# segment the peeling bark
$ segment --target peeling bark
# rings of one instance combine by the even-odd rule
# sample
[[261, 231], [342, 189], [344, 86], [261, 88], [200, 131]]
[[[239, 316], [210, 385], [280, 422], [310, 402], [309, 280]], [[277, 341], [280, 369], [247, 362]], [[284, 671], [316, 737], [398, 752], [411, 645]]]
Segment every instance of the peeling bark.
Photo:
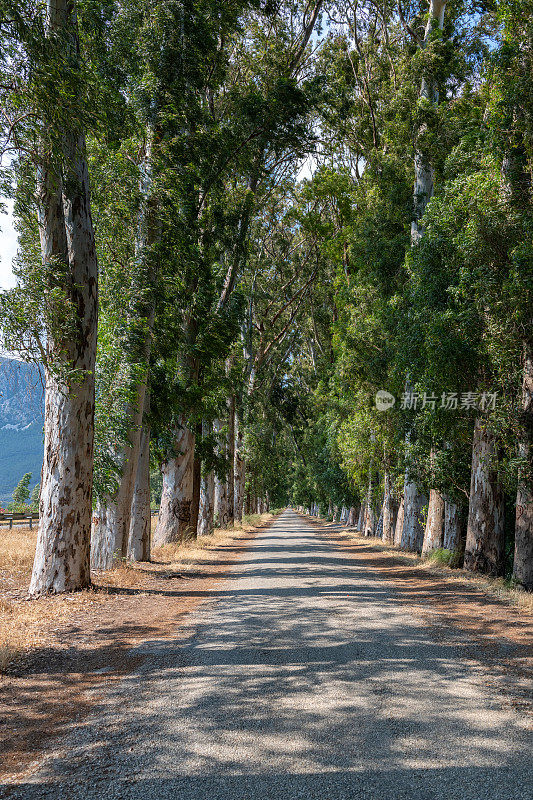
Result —
[[200, 486], [200, 500], [199, 509], [198, 532], [198, 536], [210, 535], [213, 531], [214, 527], [214, 505], [215, 477], [212, 471], [206, 475], [202, 476]]
[[150, 466], [150, 424], [145, 420], [141, 432], [140, 452], [138, 462], [136, 480], [133, 498], [129, 533], [127, 558], [132, 561], [150, 561], [151, 520]]
[[382, 537], [384, 542], [392, 544], [394, 540], [394, 503], [392, 495], [392, 489], [389, 470], [385, 470], [384, 475], [384, 497], [382, 514], [383, 516], [383, 535]]
[[163, 487], [159, 517], [153, 539], [153, 546], [157, 547], [168, 543], [180, 541], [191, 532], [191, 511], [193, 487], [193, 470], [195, 446], [195, 434], [187, 427], [185, 418], [181, 416], [179, 429], [175, 433], [174, 456], [168, 458], [162, 465]]
[[449, 498], [445, 497], [444, 527], [443, 548], [455, 552], [461, 552], [463, 543], [463, 516], [459, 507]]
[[403, 507], [403, 526], [400, 545], [401, 549], [413, 552], [420, 552], [422, 548], [425, 528], [424, 521], [424, 510], [428, 500], [426, 496], [421, 493], [417, 485], [411, 481], [406, 482]]
[[[61, 159], [62, 178], [50, 168], [51, 154], [46, 154], [38, 174], [38, 219], [42, 259], [49, 272], [51, 284], [65, 290], [74, 310], [74, 330], [62, 339], [55, 340], [49, 331], [47, 345], [44, 456], [41, 480], [39, 530], [30, 588], [30, 596], [76, 590], [90, 585], [90, 540], [94, 430], [94, 377], [97, 324], [97, 260], [90, 204], [90, 192], [84, 132], [72, 129], [64, 131]], [[72, 56], [71, 64], [79, 62], [79, 45], [75, 6], [65, 0], [56, 0], [47, 6], [47, 31], [64, 33]], [[69, 377], [61, 377], [50, 365], [59, 362]]]
[[427, 518], [422, 549], [422, 556], [427, 555], [435, 550], [443, 547], [444, 533], [444, 510], [445, 506], [443, 496], [436, 490], [431, 488], [430, 493]]
[[466, 570], [497, 576], [502, 575], [504, 548], [504, 499], [497, 468], [497, 446], [495, 438], [487, 426], [486, 419], [476, 419], [473, 440], [471, 482], [464, 566]]
[[402, 538], [403, 531], [404, 517], [404, 499], [402, 496], [400, 503], [397, 515], [395, 528], [394, 531], [394, 544], [396, 547], [400, 547]]

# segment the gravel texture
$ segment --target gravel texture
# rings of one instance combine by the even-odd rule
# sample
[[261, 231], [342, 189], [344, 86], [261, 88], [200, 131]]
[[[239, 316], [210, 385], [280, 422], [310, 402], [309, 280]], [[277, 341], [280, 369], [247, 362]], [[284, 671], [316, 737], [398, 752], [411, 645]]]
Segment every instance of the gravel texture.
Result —
[[345, 558], [330, 540], [289, 510], [256, 537], [247, 553], [193, 614], [177, 640], [148, 641], [136, 651], [145, 656], [136, 672], [111, 688], [85, 725], [78, 726], [26, 781], [4, 790], [9, 798], [139, 800], [294, 800], [404, 800], [516, 800], [533, 796], [532, 735], [519, 715], [506, 709], [477, 682], [473, 665], [459, 656], [452, 643], [433, 640], [430, 630], [378, 575]]

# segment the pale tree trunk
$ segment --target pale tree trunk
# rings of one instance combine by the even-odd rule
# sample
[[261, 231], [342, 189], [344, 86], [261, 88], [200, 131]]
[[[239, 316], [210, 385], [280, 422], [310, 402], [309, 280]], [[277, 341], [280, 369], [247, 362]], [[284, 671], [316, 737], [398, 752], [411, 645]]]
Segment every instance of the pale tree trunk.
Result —
[[134, 490], [136, 481], [141, 443], [142, 413], [146, 383], [138, 387], [135, 405], [127, 412], [131, 420], [131, 425], [128, 435], [129, 443], [123, 445], [116, 455], [120, 474], [118, 489], [115, 495], [98, 498], [92, 524], [91, 545], [91, 564], [94, 569], [110, 569], [114, 558], [126, 558], [127, 554]]
[[328, 507], [328, 517], [331, 517], [333, 513], [333, 505], [331, 500], [329, 500]]
[[336, 522], [338, 521], [339, 511], [338, 506], [336, 505], [334, 505], [333, 510], [333, 521]]
[[215, 477], [212, 470], [206, 475], [202, 476], [200, 487], [200, 498], [198, 528], [198, 536], [203, 536], [210, 535], [214, 528], [214, 505], [215, 483]]
[[356, 521], [356, 512], [357, 514], [356, 508], [352, 506], [349, 510], [348, 519], [348, 527], [352, 528], [355, 527]]
[[[65, 130], [63, 138], [62, 167], [63, 181], [46, 166], [41, 167], [38, 176], [39, 229], [42, 260], [54, 283], [53, 271], [63, 284], [75, 314], [73, 330], [63, 340], [48, 334], [44, 438], [44, 458], [41, 478], [39, 530], [30, 588], [30, 596], [76, 590], [90, 585], [90, 529], [91, 525], [94, 433], [94, 382], [97, 324], [97, 259], [91, 214], [89, 181], [84, 134], [78, 130]], [[64, 32], [71, 55], [71, 66], [77, 62], [79, 47], [75, 5], [64, 0], [48, 4], [47, 25], [49, 33]], [[74, 371], [74, 378], [62, 380], [53, 372], [53, 359], [60, 359], [66, 368]]]
[[514, 580], [528, 589], [533, 589], [533, 438], [533, 351], [528, 342], [524, 347], [524, 356], [522, 402], [522, 435], [519, 444], [519, 454], [523, 460], [523, 465], [520, 471], [517, 491], [515, 529], [515, 543], [513, 573]]
[[226, 451], [228, 461], [227, 478], [227, 524], [230, 528], [234, 526], [235, 490], [235, 473], [234, 469], [235, 457], [235, 395], [232, 393], [227, 402], [228, 416], [228, 423]]
[[[119, 476], [118, 489], [114, 494], [98, 498], [93, 519], [91, 549], [91, 563], [94, 569], [109, 569], [115, 557], [127, 558], [129, 552], [139, 552], [142, 532], [135, 533], [136, 544], [130, 544], [132, 511], [136, 501], [134, 495], [138, 481], [138, 477], [143, 417], [146, 413], [152, 334], [155, 316], [155, 306], [153, 297], [149, 297], [148, 301], [139, 300], [129, 314], [129, 320], [135, 329], [141, 320], [146, 328], [146, 334], [138, 345], [131, 344], [139, 337], [137, 331], [130, 335], [131, 353], [118, 370], [116, 381], [120, 387], [132, 381], [132, 369], [138, 382], [135, 387], [134, 398], [124, 410], [127, 433], [126, 440], [117, 447], [113, 453]], [[153, 287], [156, 269], [152, 263], [154, 247], [160, 239], [159, 202], [154, 195], [153, 152], [156, 145], [157, 134], [149, 126], [140, 189], [143, 199], [138, 221], [135, 245], [136, 260], [137, 264], [131, 288], [135, 296], [143, 297], [147, 289]], [[145, 365], [142, 377], [137, 377], [139, 364]]]
[[150, 466], [150, 423], [145, 419], [141, 431], [140, 451], [137, 468], [137, 472], [132, 505], [128, 543], [128, 559], [132, 561], [150, 561], [151, 520]]
[[363, 531], [363, 527], [365, 516], [365, 503], [363, 500], [360, 506], [357, 525], [357, 529], [360, 533], [361, 532]]
[[427, 497], [420, 492], [416, 483], [406, 480], [403, 507], [403, 524], [400, 547], [405, 550], [415, 552], [420, 552], [423, 544], [424, 530], [424, 525], [423, 512], [427, 502]]
[[497, 465], [497, 446], [495, 438], [488, 428], [486, 420], [476, 419], [473, 440], [471, 481], [464, 565], [465, 569], [498, 577], [502, 572], [504, 548], [504, 499], [499, 480]]
[[[418, 142], [423, 141], [426, 130], [425, 122], [418, 132], [415, 148], [414, 169], [415, 173], [413, 197], [414, 217], [411, 226], [411, 244], [416, 244], [423, 235], [423, 226], [421, 221], [428, 203], [433, 195], [434, 187], [434, 171], [428, 155], [419, 149]], [[424, 504], [421, 493], [416, 485], [410, 479], [407, 470], [404, 485], [404, 524], [405, 532], [402, 536], [402, 548], [407, 550], [420, 551], [423, 544], [423, 527], [421, 530], [421, 509]], [[443, 30], [446, 0], [430, 0], [429, 14], [422, 47], [425, 47], [436, 28]], [[423, 76], [420, 93], [420, 97], [434, 104], [438, 103], [438, 95], [435, 85]]]
[[244, 439], [242, 425], [242, 420], [236, 414], [235, 421], [235, 426], [236, 430], [235, 443], [234, 473], [235, 479], [234, 506], [234, 515], [236, 520], [241, 522], [243, 515], [243, 508], [245, 488], [245, 470], [244, 447]]
[[394, 546], [401, 547], [401, 543], [403, 531], [404, 519], [404, 499], [402, 496], [398, 510], [396, 521], [394, 536]]
[[[427, 154], [420, 151], [415, 144], [414, 218], [411, 228], [411, 243], [416, 243], [423, 234], [423, 228], [421, 224], [421, 220], [427, 205], [433, 194], [434, 186], [434, 171]], [[446, 0], [430, 0], [428, 20], [426, 25], [424, 39], [422, 47], [425, 47], [436, 29], [443, 30]], [[420, 97], [434, 104], [438, 103], [438, 96], [436, 86], [427, 78], [423, 76], [420, 93]], [[418, 132], [418, 140], [423, 139], [426, 129], [425, 123]]]
[[392, 496], [392, 489], [389, 469], [385, 469], [384, 474], [384, 497], [382, 514], [383, 516], [383, 541], [387, 543], [392, 544], [394, 540], [394, 502]]
[[430, 493], [427, 518], [422, 549], [422, 555], [424, 556], [429, 554], [435, 550], [443, 547], [444, 531], [444, 512], [445, 504], [442, 496], [436, 489], [431, 489]]
[[163, 487], [159, 517], [153, 539], [153, 546], [157, 547], [172, 542], [182, 541], [184, 537], [191, 533], [191, 511], [193, 488], [193, 471], [195, 447], [195, 434], [187, 426], [185, 416], [179, 419], [180, 428], [175, 432], [174, 455], [168, 458], [162, 465]]
[[196, 442], [202, 439], [202, 423], [198, 423], [196, 427], [195, 446], [195, 455], [193, 465], [193, 485], [191, 507], [191, 511], [190, 530], [193, 535], [197, 536], [199, 516], [200, 497], [201, 487], [201, 461], [196, 454]]
[[463, 519], [460, 507], [447, 497], [445, 497], [444, 526], [443, 548], [456, 553], [461, 550], [462, 542], [462, 525]]
[[373, 536], [375, 532], [376, 522], [373, 504], [374, 500], [373, 495], [374, 486], [373, 485], [373, 465], [371, 461], [369, 474], [365, 513], [363, 529], [363, 536]]
[[215, 510], [215, 519], [217, 527], [222, 528], [226, 528], [227, 526], [228, 515], [227, 510], [227, 485], [226, 481], [221, 479], [217, 476], [215, 476], [215, 500], [214, 504]]

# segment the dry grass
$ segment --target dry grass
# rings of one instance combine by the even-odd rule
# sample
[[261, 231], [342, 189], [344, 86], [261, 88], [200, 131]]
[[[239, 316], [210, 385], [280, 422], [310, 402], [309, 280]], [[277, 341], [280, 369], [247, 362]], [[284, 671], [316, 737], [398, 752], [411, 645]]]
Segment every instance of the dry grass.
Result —
[[273, 517], [272, 513], [247, 517], [241, 525], [236, 525], [234, 529], [215, 530], [212, 535], [155, 549], [150, 564], [121, 564], [110, 570], [98, 573], [98, 582], [102, 584], [103, 591], [87, 590], [68, 595], [49, 596], [30, 601], [26, 600], [26, 591], [33, 562], [37, 532], [28, 528], [1, 529], [0, 535], [0, 673], [5, 672], [26, 653], [38, 647], [59, 644], [61, 637], [61, 630], [74, 620], [75, 616], [88, 610], [93, 606], [107, 602], [110, 596], [104, 590], [109, 587], [136, 589], [141, 593], [151, 579], [150, 574], [154, 569], [162, 574], [169, 571], [184, 573], [211, 557], [210, 552], [244, 536], [258, 526], [266, 523]]
[[[242, 523], [236, 523], [233, 529], [215, 529], [211, 535], [187, 540], [181, 542], [168, 544], [153, 550], [153, 560], [163, 563], [168, 567], [178, 566], [183, 570], [189, 569], [195, 564], [209, 559], [209, 551], [228, 544], [234, 539], [243, 538], [248, 533], [256, 528], [269, 522], [274, 515], [270, 514], [244, 516]], [[152, 528], [156, 525], [153, 520]]]
[[353, 530], [345, 529], [338, 533], [352, 541], [369, 546], [374, 550], [393, 557], [396, 561], [402, 564], [415, 566], [432, 575], [439, 576], [460, 583], [465, 583], [505, 602], [528, 614], [533, 614], [533, 593], [528, 592], [503, 578], [494, 578], [470, 572], [460, 568], [454, 568], [429, 558], [423, 558], [415, 553], [404, 552], [385, 544], [380, 539], [373, 537], [362, 537]]
[[0, 530], [0, 570], [8, 570], [17, 574], [30, 572], [32, 568], [35, 550], [37, 534], [36, 529], [31, 530], [27, 527], [15, 527], [11, 529], [3, 526]]
[[90, 590], [66, 596], [50, 596], [31, 601], [16, 599], [9, 601], [0, 599], [0, 673], [5, 672], [9, 664], [34, 648], [50, 645], [51, 641], [59, 641], [60, 628], [73, 620], [76, 614], [87, 611], [89, 607], [105, 602], [105, 597]]

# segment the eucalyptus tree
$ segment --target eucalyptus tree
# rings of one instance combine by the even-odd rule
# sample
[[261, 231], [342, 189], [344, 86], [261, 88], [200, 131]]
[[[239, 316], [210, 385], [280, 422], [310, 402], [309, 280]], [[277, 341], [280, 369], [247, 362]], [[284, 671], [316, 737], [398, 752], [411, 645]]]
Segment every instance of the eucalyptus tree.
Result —
[[[20, 179], [18, 212], [23, 250], [19, 263], [19, 287], [2, 298], [7, 345], [43, 362], [46, 378], [44, 461], [41, 483], [39, 533], [30, 589], [31, 596], [82, 588], [90, 584], [89, 555], [92, 500], [94, 423], [94, 387], [97, 317], [97, 258], [92, 220], [86, 145], [86, 131], [94, 125], [97, 78], [93, 62], [82, 53], [76, 4], [59, 1], [49, 3], [44, 10], [29, 6], [18, 8], [1, 32], [11, 39], [2, 54], [6, 59], [2, 68], [12, 76], [3, 83], [5, 120], [9, 120], [7, 147], [13, 150]], [[103, 22], [98, 10], [91, 10], [84, 18], [84, 45], [91, 44], [91, 26]], [[37, 211], [37, 227], [31, 222], [32, 210]], [[40, 253], [35, 246], [36, 227], [40, 241]], [[15, 29], [21, 38], [12, 43]]]
[[[235, 290], [246, 261], [246, 242], [256, 196], [269, 190], [281, 165], [288, 159], [294, 161], [300, 154], [309, 135], [307, 117], [314, 89], [313, 81], [299, 80], [298, 73], [321, 3], [317, 2], [296, 13], [281, 4], [266, 23], [257, 13], [247, 20], [248, 39], [229, 37], [226, 46], [228, 76], [216, 91], [210, 90], [205, 93], [201, 109], [205, 126], [198, 141], [198, 165], [191, 185], [184, 183], [181, 205], [187, 212], [182, 218], [186, 223], [181, 232], [190, 254], [194, 253], [197, 260], [184, 284], [187, 301], [182, 318], [183, 342], [177, 375], [185, 402], [182, 412], [176, 417], [176, 438], [163, 464], [164, 475], [168, 472], [155, 539], [160, 543], [181, 536], [189, 529], [193, 484], [191, 474], [195, 442], [190, 419], [200, 409], [202, 350], [213, 329], [223, 326], [227, 335], [242, 293]], [[233, 435], [230, 435], [229, 460], [232, 461]], [[208, 131], [212, 131], [210, 149], [206, 151]], [[269, 27], [275, 31], [275, 38], [267, 37]], [[195, 137], [188, 132], [188, 147]], [[195, 192], [199, 201], [189, 202]], [[226, 345], [226, 354], [231, 340], [229, 335]]]

